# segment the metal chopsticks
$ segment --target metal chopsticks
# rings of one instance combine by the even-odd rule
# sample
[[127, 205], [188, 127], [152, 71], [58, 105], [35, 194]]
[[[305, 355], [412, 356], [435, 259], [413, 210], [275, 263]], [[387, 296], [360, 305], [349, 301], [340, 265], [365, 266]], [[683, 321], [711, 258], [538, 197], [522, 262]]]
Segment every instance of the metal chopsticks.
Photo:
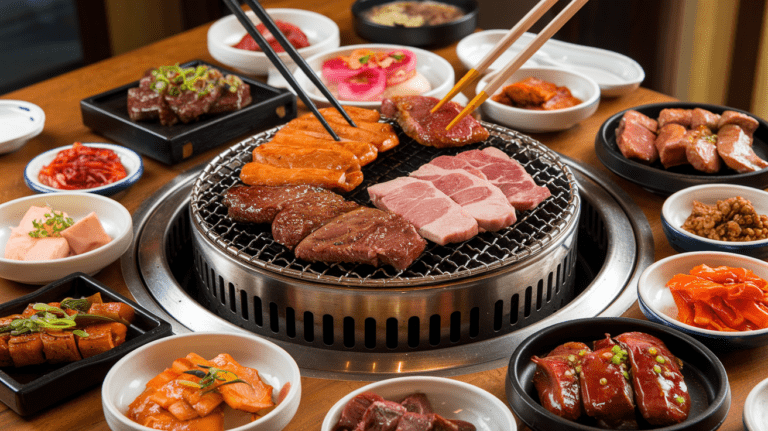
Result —
[[[237, 0], [223, 0], [225, 4], [233, 13], [272, 63], [291, 86], [305, 105], [309, 108], [324, 127], [335, 140], [339, 141], [340, 139], [319, 111], [316, 106], [308, 96], [305, 90], [300, 86], [291, 72], [264, 38], [242, 8]], [[338, 101], [330, 92], [320, 79], [293, 46], [285, 37], [271, 18], [256, 0], [246, 0], [247, 4], [270, 32], [283, 47], [286, 52], [329, 101], [352, 126], [357, 126]]]

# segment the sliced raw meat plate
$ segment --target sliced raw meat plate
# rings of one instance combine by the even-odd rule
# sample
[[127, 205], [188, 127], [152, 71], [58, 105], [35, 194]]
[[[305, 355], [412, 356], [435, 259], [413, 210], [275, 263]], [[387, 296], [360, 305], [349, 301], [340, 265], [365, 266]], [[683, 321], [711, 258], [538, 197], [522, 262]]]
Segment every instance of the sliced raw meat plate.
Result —
[[445, 169], [433, 164], [426, 164], [410, 174], [411, 177], [429, 181], [438, 189], [447, 195], [462, 207], [465, 212], [476, 220], [480, 229], [493, 232], [508, 227], [516, 221], [515, 211], [501, 190], [489, 182], [462, 169]]
[[757, 156], [752, 148], [752, 139], [751, 135], [746, 133], [741, 127], [735, 124], [725, 124], [718, 130], [717, 139], [717, 151], [727, 166], [741, 173], [756, 171], [768, 167], [768, 162]]
[[684, 126], [676, 123], [670, 123], [661, 127], [655, 141], [655, 145], [658, 152], [661, 163], [666, 168], [681, 165], [687, 163], [686, 151], [689, 141], [686, 136], [687, 130]]
[[397, 96], [383, 100], [381, 110], [383, 115], [394, 118], [400, 125], [407, 135], [421, 144], [438, 148], [458, 147], [483, 141], [489, 137], [489, 132], [476, 120], [470, 116], [465, 117], [450, 129], [445, 130], [449, 123], [463, 110], [462, 106], [454, 102], [448, 102], [435, 113], [429, 112], [439, 102], [438, 98], [423, 96]]
[[377, 266], [388, 264], [399, 270], [407, 268], [420, 256], [427, 243], [417, 232], [413, 225], [399, 215], [373, 208], [361, 207], [334, 218], [302, 240], [293, 251], [297, 257], [309, 261], [362, 263]]
[[374, 205], [378, 208], [399, 214], [412, 223], [423, 237], [440, 245], [468, 240], [478, 234], [478, 225], [475, 219], [465, 213], [460, 206], [444, 193], [437, 189], [431, 182], [409, 177], [401, 177], [390, 181], [374, 185], [368, 188], [369, 197]]
[[718, 122], [718, 129], [726, 125], [731, 124], [740, 126], [747, 135], [752, 136], [754, 132], [759, 126], [759, 122], [750, 116], [736, 111], [724, 111]]
[[619, 149], [623, 156], [629, 159], [633, 159], [649, 164], [655, 162], [658, 158], [658, 152], [654, 144], [658, 127], [657, 121], [637, 111], [629, 110], [622, 117], [616, 130], [616, 142]]
[[[499, 188], [505, 195], [508, 201], [516, 210], [521, 211], [529, 210], [535, 207], [552, 194], [547, 187], [537, 185], [533, 179], [518, 162], [499, 149], [492, 147], [488, 147], [482, 150], [470, 150], [457, 154], [455, 158], [466, 162], [477, 170], [481, 171], [489, 182]], [[439, 157], [430, 162], [446, 169], [463, 168], [455, 162], [443, 157]]]

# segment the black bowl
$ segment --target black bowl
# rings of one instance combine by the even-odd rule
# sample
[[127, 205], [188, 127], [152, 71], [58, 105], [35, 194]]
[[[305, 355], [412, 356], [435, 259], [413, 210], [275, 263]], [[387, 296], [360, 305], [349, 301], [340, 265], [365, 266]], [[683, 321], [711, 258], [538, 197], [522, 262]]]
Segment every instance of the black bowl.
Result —
[[541, 355], [568, 341], [580, 341], [591, 345], [592, 341], [604, 338], [605, 334], [618, 335], [625, 332], [634, 331], [644, 332], [659, 338], [668, 346], [673, 354], [683, 361], [682, 371], [691, 396], [692, 405], [688, 419], [676, 425], [653, 428], [646, 424], [642, 429], [654, 429], [658, 431], [706, 431], [718, 429], [725, 419], [730, 408], [731, 394], [726, 372], [722, 364], [712, 351], [691, 337], [662, 325], [642, 320], [623, 318], [591, 318], [573, 320], [551, 326], [525, 339], [515, 350], [511, 357], [506, 380], [507, 401], [515, 414], [529, 427], [535, 431], [555, 430], [564, 431], [600, 431], [588, 417], [575, 422], [567, 420], [553, 414], [540, 405], [532, 379], [536, 368], [530, 359], [533, 355]]
[[[688, 165], [676, 166], [665, 170], [659, 161], [649, 165], [628, 159], [621, 154], [616, 143], [616, 130], [622, 117], [626, 111], [622, 111], [610, 117], [603, 123], [595, 139], [595, 150], [599, 160], [610, 170], [617, 175], [654, 193], [666, 196], [688, 187], [712, 183], [728, 183], [749, 186], [763, 189], [768, 188], [768, 169], [745, 173], [739, 173], [726, 167], [716, 174], [709, 174], [698, 171]], [[753, 149], [759, 157], [768, 160], [768, 122], [746, 111], [719, 105], [679, 102], [667, 102], [639, 106], [632, 109], [656, 119], [662, 109], [673, 108], [691, 109], [699, 107], [721, 115], [726, 110], [741, 112], [754, 118], [760, 123], [754, 134]]]
[[398, 44], [408, 46], [434, 48], [448, 45], [472, 33], [477, 27], [479, 11], [479, 6], [476, 0], [440, 0], [438, 2], [460, 7], [466, 14], [455, 21], [438, 25], [430, 26], [413, 27], [387, 26], [374, 23], [365, 18], [365, 13], [374, 6], [390, 3], [396, 0], [356, 0], [351, 9], [356, 33], [363, 38], [372, 42]]

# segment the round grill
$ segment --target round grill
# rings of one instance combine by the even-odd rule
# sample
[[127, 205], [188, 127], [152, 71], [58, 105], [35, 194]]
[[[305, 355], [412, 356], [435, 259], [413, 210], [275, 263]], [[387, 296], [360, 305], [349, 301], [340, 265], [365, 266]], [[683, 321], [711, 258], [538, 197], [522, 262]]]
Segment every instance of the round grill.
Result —
[[242, 141], [220, 154], [207, 165], [193, 186], [190, 206], [193, 223], [205, 240], [237, 261], [257, 269], [299, 280], [326, 285], [380, 287], [415, 287], [480, 276], [535, 256], [547, 249], [575, 225], [579, 207], [577, 188], [572, 174], [555, 153], [529, 137], [501, 127], [484, 123], [492, 136], [483, 143], [456, 149], [437, 149], [420, 145], [399, 131], [400, 145], [379, 155], [376, 161], [363, 168], [365, 182], [344, 197], [363, 205], [372, 206], [367, 193], [368, 186], [409, 174], [439, 155], [452, 155], [465, 150], [494, 146], [504, 151], [524, 166], [538, 184], [547, 186], [553, 195], [535, 209], [517, 214], [518, 220], [512, 227], [496, 232], [485, 232], [464, 243], [441, 246], [430, 242], [421, 257], [406, 270], [398, 271], [388, 266], [377, 268], [367, 265], [311, 263], [297, 259], [291, 251], [274, 241], [268, 224], [247, 224], [234, 222], [226, 216], [227, 210], [221, 201], [222, 193], [239, 182], [240, 168], [252, 159], [252, 150], [272, 138], [279, 128], [275, 128]]

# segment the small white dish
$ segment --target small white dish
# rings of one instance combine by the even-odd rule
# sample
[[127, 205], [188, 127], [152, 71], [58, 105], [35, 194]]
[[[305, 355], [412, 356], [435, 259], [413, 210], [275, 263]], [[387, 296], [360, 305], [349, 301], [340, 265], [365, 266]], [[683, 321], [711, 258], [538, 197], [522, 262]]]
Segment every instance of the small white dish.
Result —
[[4, 252], [6, 244], [11, 234], [11, 229], [17, 226], [28, 209], [32, 206], [49, 206], [53, 209], [65, 212], [76, 221], [85, 217], [91, 212], [95, 212], [105, 231], [113, 239], [109, 243], [97, 249], [81, 254], [53, 260], [37, 261], [19, 261], [0, 257], [0, 278], [28, 284], [43, 285], [57, 280], [75, 272], [82, 272], [89, 275], [93, 275], [122, 256], [129, 247], [133, 239], [133, 228], [131, 215], [123, 205], [112, 199], [96, 194], [80, 192], [62, 192], [58, 193], [28, 196], [10, 201], [0, 205], [0, 250]]
[[[496, 91], [500, 92], [506, 86], [522, 80], [528, 77], [535, 77], [554, 84], [567, 87], [573, 95], [583, 101], [580, 104], [572, 107], [554, 110], [534, 110], [517, 108], [494, 101], [489, 97], [482, 105], [483, 115], [488, 117], [492, 121], [519, 131], [535, 133], [551, 132], [565, 130], [572, 127], [595, 113], [599, 105], [601, 93], [597, 83], [587, 76], [574, 71], [555, 67], [521, 67]], [[476, 87], [476, 93], [482, 91], [493, 78], [495, 74], [488, 74], [482, 78]]]
[[[113, 151], [117, 154], [126, 170], [127, 176], [119, 181], [98, 187], [87, 189], [77, 190], [79, 191], [98, 194], [105, 196], [111, 196], [126, 189], [137, 182], [141, 177], [143, 173], [143, 165], [142, 158], [134, 151], [122, 146], [104, 143], [83, 143], [83, 145], [92, 147], [109, 149]], [[45, 185], [39, 181], [38, 174], [43, 167], [51, 163], [60, 151], [71, 148], [73, 146], [64, 146], [47, 151], [33, 158], [27, 165], [24, 171], [24, 180], [28, 187], [32, 190], [39, 193], [58, 193], [66, 191]]]
[[449, 378], [420, 376], [394, 378], [372, 383], [356, 390], [341, 398], [327, 413], [322, 424], [321, 431], [331, 431], [337, 423], [344, 407], [352, 398], [364, 392], [374, 392], [386, 400], [400, 402], [408, 395], [418, 392], [426, 395], [436, 413], [448, 419], [459, 419], [473, 424], [479, 431], [517, 431], [516, 422], [509, 408], [495, 396], [484, 390], [473, 385]]
[[682, 226], [693, 210], [693, 201], [698, 201], [708, 205], [714, 205], [717, 201], [740, 196], [750, 201], [759, 215], [768, 215], [768, 192], [753, 187], [730, 184], [707, 184], [685, 188], [671, 195], [664, 202], [661, 212], [662, 229], [671, 245], [678, 252], [701, 251], [721, 251], [742, 254], [761, 259], [768, 259], [768, 239], [753, 241], [736, 242], [715, 240], [699, 236], [682, 229]]
[[[207, 35], [207, 46], [212, 57], [218, 61], [242, 73], [262, 76], [277, 72], [265, 53], [240, 49], [234, 47], [247, 33], [235, 15], [229, 15], [216, 21], [209, 29]], [[310, 45], [297, 50], [305, 58], [321, 52], [336, 48], [340, 45], [340, 33], [338, 25], [332, 20], [321, 14], [305, 10], [295, 9], [274, 8], [266, 10], [271, 18], [292, 24], [300, 28], [306, 34]], [[293, 62], [287, 52], [278, 53], [278, 57], [290, 68]], [[256, 25], [261, 22], [251, 10], [246, 13]]]
[[651, 321], [665, 325], [692, 336], [714, 350], [722, 351], [762, 346], [768, 343], [768, 329], [749, 331], [723, 332], [705, 329], [685, 324], [677, 320], [678, 310], [671, 293], [665, 284], [677, 274], [688, 274], [693, 267], [703, 264], [713, 267], [724, 266], [747, 268], [763, 279], [768, 279], [768, 263], [751, 257], [725, 252], [690, 252], [671, 256], [656, 262], [645, 269], [638, 280], [638, 303], [643, 314]]
[[13, 100], [0, 100], [0, 154], [12, 152], [20, 148], [28, 141], [41, 133], [44, 127], [45, 119], [45, 112], [39, 107], [29, 102]]
[[275, 344], [253, 334], [235, 333], [198, 332], [167, 337], [147, 344], [127, 354], [111, 368], [102, 385], [102, 406], [108, 426], [114, 431], [151, 431], [151, 428], [142, 426], [125, 416], [131, 402], [144, 391], [147, 382], [172, 364], [174, 360], [194, 352], [206, 359], [211, 359], [222, 353], [228, 353], [242, 365], [256, 369], [263, 381], [274, 388], [273, 399], [277, 400], [278, 394], [285, 385], [289, 386], [285, 398], [275, 409], [263, 417], [251, 422], [249, 413], [226, 408], [223, 428], [229, 431], [279, 431], [286, 427], [297, 411], [301, 397], [301, 376], [297, 364], [287, 352]]
[[768, 431], [768, 379], [764, 379], [753, 388], [749, 393], [744, 404], [743, 411], [743, 424], [746, 431]]
[[[637, 89], [645, 77], [644, 70], [636, 61], [626, 56], [612, 51], [549, 39], [526, 63], [525, 66], [553, 66], [576, 71], [588, 76], [598, 83], [603, 97], [614, 97], [626, 94]], [[480, 61], [506, 34], [508, 30], [487, 30], [472, 34], [462, 39], [457, 45], [456, 50], [458, 58], [467, 69], [474, 68]], [[536, 34], [526, 32], [489, 67], [488, 73], [499, 70], [507, 64], [535, 38]]]
[[[320, 53], [308, 58], [307, 63], [322, 80], [322, 66], [325, 61], [343, 55], [349, 55], [352, 51], [360, 49], [369, 49], [375, 51], [388, 52], [399, 49], [406, 49], [411, 51], [415, 54], [417, 59], [416, 70], [428, 80], [432, 89], [422, 94], [440, 99], [448, 93], [455, 83], [455, 74], [453, 68], [448, 61], [436, 54], [419, 48], [385, 44], [362, 44], [347, 46]], [[328, 100], [316, 89], [314, 85], [302, 71], [297, 70], [295, 75], [300, 86], [306, 90], [311, 100], [319, 106], [330, 106]], [[356, 101], [337, 99], [343, 105], [379, 110], [381, 106], [381, 101]]]

